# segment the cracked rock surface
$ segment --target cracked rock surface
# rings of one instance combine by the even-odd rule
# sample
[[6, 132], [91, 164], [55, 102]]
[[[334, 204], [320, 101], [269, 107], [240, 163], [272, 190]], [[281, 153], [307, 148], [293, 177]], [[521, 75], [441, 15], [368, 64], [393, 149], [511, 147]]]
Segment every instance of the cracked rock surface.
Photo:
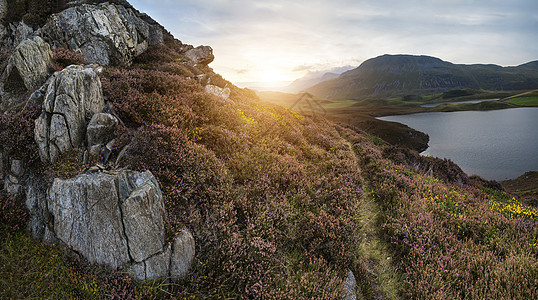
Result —
[[46, 80], [53, 68], [53, 55], [51, 51], [50, 46], [39, 37], [25, 40], [18, 45], [9, 59], [2, 81], [3, 90], [8, 92], [23, 93], [27, 91], [32, 91], [38, 89]]
[[186, 275], [194, 256], [194, 239], [188, 231], [184, 230], [177, 235], [172, 244], [166, 243], [164, 235], [165, 210], [161, 191], [155, 177], [149, 172], [122, 171], [116, 174], [109, 174], [101, 172], [81, 175], [68, 180], [56, 179], [45, 195], [40, 196], [35, 192], [29, 192], [30, 196], [27, 205], [32, 214], [31, 229], [36, 237], [47, 240], [59, 240], [69, 248], [84, 256], [90, 263], [104, 264], [116, 269], [122, 267], [137, 279], [143, 280], [161, 277], [181, 277]]
[[60, 154], [77, 146], [86, 140], [86, 130], [87, 126], [86, 119], [90, 119], [94, 114], [102, 111], [104, 107], [104, 101], [99, 78], [92, 68], [87, 68], [80, 66], [73, 65], [55, 73], [49, 81], [43, 104], [43, 111], [40, 117], [35, 121], [35, 139], [38, 145], [41, 160], [45, 162], [55, 162]]
[[59, 46], [74, 50], [79, 49], [87, 62], [103, 65], [129, 65], [133, 58], [148, 50], [150, 25], [141, 19], [131, 10], [119, 5], [104, 3], [99, 5], [82, 5], [66, 9], [60, 13], [52, 16], [42, 29], [40, 35]]

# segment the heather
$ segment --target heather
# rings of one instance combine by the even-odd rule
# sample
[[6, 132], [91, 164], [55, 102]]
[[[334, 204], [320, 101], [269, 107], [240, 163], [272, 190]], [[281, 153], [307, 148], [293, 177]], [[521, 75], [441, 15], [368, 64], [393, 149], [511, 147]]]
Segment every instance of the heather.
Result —
[[[183, 44], [168, 40], [166, 45], [152, 47], [127, 68], [106, 67], [101, 76], [108, 109], [122, 120], [112, 156], [115, 166], [151, 171], [161, 184], [168, 214], [166, 222], [167, 237], [186, 226], [193, 234], [197, 243], [195, 263], [186, 278], [174, 282], [166, 278], [148, 283], [134, 282], [123, 273], [92, 266], [57, 245], [43, 245], [32, 240], [24, 230], [26, 219], [22, 200], [1, 196], [2, 246], [0, 253], [2, 269], [2, 296], [88, 298], [202, 298], [335, 299], [343, 296], [343, 282], [349, 269], [357, 276], [357, 293], [364, 298], [535, 298], [538, 281], [537, 245], [538, 229], [535, 210], [483, 180], [469, 178], [451, 161], [420, 157], [416, 153], [390, 146], [377, 138], [315, 116], [303, 116], [286, 108], [260, 101], [252, 91], [237, 88], [206, 67], [189, 65], [180, 56]], [[2, 129], [0, 137], [4, 150], [27, 161], [37, 161], [37, 150], [32, 141], [32, 122], [39, 107], [27, 104], [20, 114], [5, 114], [0, 121]], [[43, 172], [54, 177], [81, 172], [90, 165], [80, 160], [80, 154], [75, 150], [62, 157], [58, 166], [45, 166], [35, 163], [33, 172]], [[205, 92], [204, 87], [208, 82], [231, 87], [231, 97], [226, 99]], [[65, 50], [55, 50], [57, 65], [81, 61], [76, 54]]]

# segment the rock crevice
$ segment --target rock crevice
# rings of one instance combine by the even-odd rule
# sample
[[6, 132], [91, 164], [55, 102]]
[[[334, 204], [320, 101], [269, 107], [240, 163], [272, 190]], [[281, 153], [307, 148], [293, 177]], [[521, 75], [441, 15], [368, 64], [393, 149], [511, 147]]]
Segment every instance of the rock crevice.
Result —
[[[115, 175], [100, 172], [81, 175], [68, 180], [56, 179], [44, 196], [34, 191], [28, 191], [35, 196], [28, 197], [27, 205], [32, 215], [31, 229], [35, 237], [44, 240], [58, 240], [87, 259], [90, 263], [103, 264], [115, 269], [124, 268], [136, 278], [142, 280], [171, 276], [182, 277], [186, 275], [194, 256], [194, 239], [187, 230], [183, 230], [174, 240], [172, 244], [167, 243], [164, 237], [165, 231], [164, 227], [165, 213], [162, 193], [154, 176], [149, 172], [122, 171]], [[44, 234], [51, 228], [51, 232]]]

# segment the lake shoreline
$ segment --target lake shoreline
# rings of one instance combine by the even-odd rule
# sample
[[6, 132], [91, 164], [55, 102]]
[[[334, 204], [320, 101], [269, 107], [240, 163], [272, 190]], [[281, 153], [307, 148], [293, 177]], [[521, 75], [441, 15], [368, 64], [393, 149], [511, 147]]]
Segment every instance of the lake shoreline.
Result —
[[[528, 150], [538, 147], [534, 143], [538, 138], [535, 133], [527, 130], [526, 128], [533, 128], [537, 108], [528, 107], [515, 110], [493, 111], [460, 111], [445, 115], [444, 112], [431, 112], [427, 114], [421, 113], [378, 117], [380, 121], [397, 122], [430, 135], [429, 147], [420, 155], [452, 159], [470, 175], [476, 174], [486, 179], [499, 181], [517, 178], [526, 172], [538, 170], [536, 160]], [[447, 128], [444, 124], [449, 124]]]

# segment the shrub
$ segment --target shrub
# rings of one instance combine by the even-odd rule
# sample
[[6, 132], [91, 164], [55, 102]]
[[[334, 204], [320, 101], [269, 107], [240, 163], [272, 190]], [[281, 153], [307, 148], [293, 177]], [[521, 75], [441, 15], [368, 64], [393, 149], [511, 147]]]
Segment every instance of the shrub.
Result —
[[35, 121], [41, 112], [41, 106], [37, 104], [28, 102], [21, 103], [10, 108], [7, 111], [0, 115], [0, 143], [5, 154], [9, 157], [22, 160], [26, 162], [29, 167], [39, 161], [39, 156], [37, 146], [34, 140], [34, 131]]
[[56, 70], [61, 70], [70, 65], [82, 65], [86, 64], [86, 62], [80, 53], [64, 48], [59, 48], [57, 47], [53, 49], [53, 58], [56, 64]]

